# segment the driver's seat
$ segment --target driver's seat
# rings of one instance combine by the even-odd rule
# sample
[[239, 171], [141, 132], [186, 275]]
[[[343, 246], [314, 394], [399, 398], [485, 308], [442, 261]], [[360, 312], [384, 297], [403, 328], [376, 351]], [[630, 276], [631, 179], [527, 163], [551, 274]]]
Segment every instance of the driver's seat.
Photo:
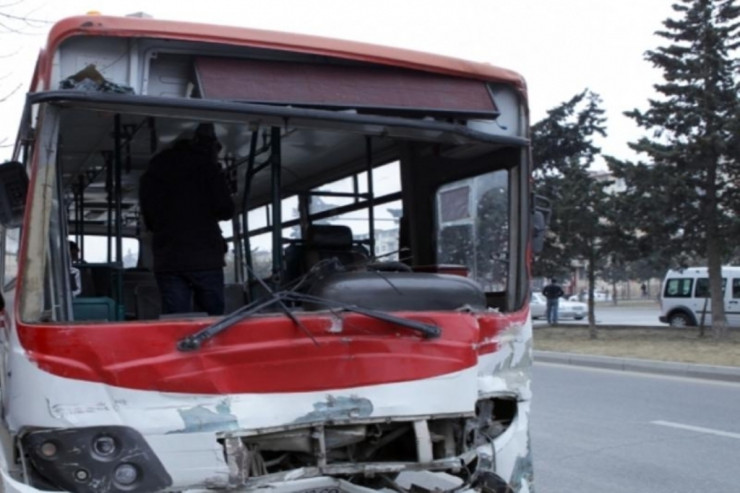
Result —
[[307, 228], [303, 249], [303, 272], [307, 272], [317, 263], [322, 260], [336, 258], [343, 267], [348, 270], [364, 270], [369, 260], [369, 255], [363, 247], [354, 245], [352, 231], [348, 226], [340, 225], [314, 224]]

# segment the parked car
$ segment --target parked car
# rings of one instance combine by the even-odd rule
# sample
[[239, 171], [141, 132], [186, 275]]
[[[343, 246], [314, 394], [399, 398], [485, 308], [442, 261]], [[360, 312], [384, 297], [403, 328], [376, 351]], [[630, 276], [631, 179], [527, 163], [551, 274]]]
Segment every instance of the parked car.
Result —
[[[583, 319], [587, 314], [587, 307], [586, 303], [561, 299], [559, 303], [558, 314], [558, 319], [567, 319], [571, 318], [577, 320]], [[541, 293], [537, 292], [533, 292], [531, 296], [531, 301], [530, 305], [531, 315], [533, 319], [546, 318], [546, 297]]]
[[[706, 267], [691, 267], [679, 270], [669, 270], [665, 277], [661, 294], [661, 313], [659, 320], [674, 327], [696, 326], [703, 320], [705, 325], [710, 326], [712, 318], [708, 271]], [[729, 327], [740, 327], [740, 266], [723, 266], [721, 270], [723, 279], [722, 283], [724, 287], [723, 296], [726, 320]]]
[[[611, 294], [606, 291], [594, 291], [594, 302], [611, 301]], [[584, 293], [581, 300], [579, 295], [573, 295], [568, 298], [569, 301], [581, 301], [585, 302], [588, 298], [588, 293]]]

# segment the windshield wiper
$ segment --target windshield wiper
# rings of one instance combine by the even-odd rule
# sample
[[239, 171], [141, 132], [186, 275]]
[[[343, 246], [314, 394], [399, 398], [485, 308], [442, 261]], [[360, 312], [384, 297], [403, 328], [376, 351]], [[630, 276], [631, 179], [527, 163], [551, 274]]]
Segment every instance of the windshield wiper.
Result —
[[421, 333], [426, 338], [438, 338], [441, 334], [441, 329], [437, 326], [398, 317], [379, 310], [371, 309], [343, 302], [339, 302], [328, 299], [306, 294], [294, 292], [288, 292], [284, 294], [287, 299], [293, 301], [308, 302], [322, 305], [330, 309], [340, 309], [365, 315], [380, 320], [412, 329]]
[[[204, 342], [242, 320], [273, 304], [281, 304], [284, 309], [283, 301], [309, 302], [325, 306], [330, 309], [339, 309], [357, 313], [414, 330], [421, 333], [425, 338], [438, 338], [441, 334], [441, 329], [433, 325], [397, 317], [384, 312], [346, 303], [334, 301], [310, 295], [289, 291], [274, 292], [267, 298], [257, 300], [239, 309], [215, 323], [193, 334], [183, 338], [177, 342], [177, 350], [184, 352], [198, 350]], [[291, 312], [289, 318], [300, 325]]]
[[248, 304], [233, 312], [219, 321], [195, 333], [180, 339], [177, 343], [177, 350], [185, 352], [199, 349], [204, 341], [216, 335], [229, 327], [267, 307], [284, 299], [284, 293], [272, 293], [269, 298], [262, 298]]

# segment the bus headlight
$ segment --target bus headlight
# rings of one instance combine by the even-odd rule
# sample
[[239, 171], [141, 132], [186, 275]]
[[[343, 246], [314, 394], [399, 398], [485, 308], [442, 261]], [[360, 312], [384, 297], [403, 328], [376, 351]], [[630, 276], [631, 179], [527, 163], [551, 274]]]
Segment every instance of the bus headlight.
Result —
[[46, 489], [51, 485], [62, 490], [77, 493], [94, 493], [104, 491], [108, 493], [131, 493], [156, 491], [171, 485], [172, 480], [141, 434], [133, 429], [121, 426], [107, 426], [84, 428], [37, 430], [26, 433], [20, 439], [20, 446], [30, 462], [29, 481], [32, 485]]

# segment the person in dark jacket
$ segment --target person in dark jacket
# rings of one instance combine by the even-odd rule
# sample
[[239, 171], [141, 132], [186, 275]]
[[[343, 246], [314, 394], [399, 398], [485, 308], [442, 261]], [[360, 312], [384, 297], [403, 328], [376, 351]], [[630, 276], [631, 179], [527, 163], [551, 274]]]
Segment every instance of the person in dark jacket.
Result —
[[140, 205], [145, 224], [152, 233], [153, 268], [161, 296], [163, 314], [192, 312], [192, 299], [202, 309], [213, 315], [224, 314], [224, 277], [223, 270], [226, 245], [217, 222], [230, 219], [234, 212], [234, 206], [225, 177], [218, 162], [218, 154], [221, 148], [212, 124], [200, 124], [193, 138], [179, 141], [153, 157], [140, 181]]
[[559, 300], [564, 294], [564, 292], [558, 284], [557, 278], [551, 279], [551, 283], [544, 287], [542, 292], [546, 299], [546, 312], [548, 323], [552, 325], [557, 325], [558, 321], [558, 316]]

